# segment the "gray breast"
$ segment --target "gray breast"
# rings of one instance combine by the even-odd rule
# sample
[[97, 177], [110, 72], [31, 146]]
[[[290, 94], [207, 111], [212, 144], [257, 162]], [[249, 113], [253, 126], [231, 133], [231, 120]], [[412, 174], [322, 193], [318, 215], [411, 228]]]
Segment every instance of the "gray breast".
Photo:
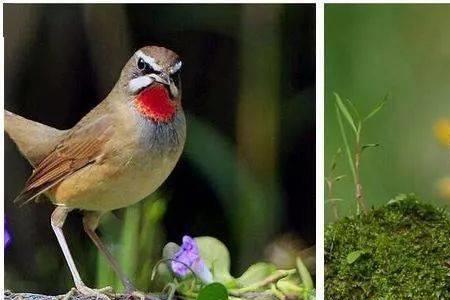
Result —
[[150, 151], [156, 154], [162, 155], [179, 154], [184, 146], [186, 135], [186, 123], [184, 114], [182, 110], [177, 110], [177, 111], [173, 120], [169, 122], [156, 122], [139, 114], [138, 119], [138, 127], [140, 132], [139, 137], [139, 142], [145, 151]]

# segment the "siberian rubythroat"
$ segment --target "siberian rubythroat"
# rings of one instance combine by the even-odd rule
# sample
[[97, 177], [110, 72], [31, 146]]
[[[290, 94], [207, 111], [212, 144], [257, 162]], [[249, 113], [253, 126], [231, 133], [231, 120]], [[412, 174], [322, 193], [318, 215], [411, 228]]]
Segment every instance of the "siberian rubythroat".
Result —
[[107, 97], [76, 124], [73, 128], [66, 130], [59, 130], [24, 118], [7, 111], [5, 113], [5, 130], [34, 169], [23, 190], [15, 200], [26, 203], [45, 193], [56, 207], [51, 216], [51, 224], [71, 272], [76, 288], [80, 291], [88, 294], [95, 291], [86, 287], [81, 279], [62, 232], [62, 228], [67, 215], [70, 211], [78, 209], [83, 211], [83, 222], [84, 230], [98, 248], [106, 257], [128, 291], [134, 291], [133, 286], [95, 232], [101, 217], [106, 212], [134, 204], [154, 192], [165, 180], [173, 170], [182, 152], [186, 134], [185, 118], [181, 104], [181, 89], [180, 74], [182, 63], [177, 54], [163, 47], [149, 46], [137, 50], [125, 65], [117, 82]]

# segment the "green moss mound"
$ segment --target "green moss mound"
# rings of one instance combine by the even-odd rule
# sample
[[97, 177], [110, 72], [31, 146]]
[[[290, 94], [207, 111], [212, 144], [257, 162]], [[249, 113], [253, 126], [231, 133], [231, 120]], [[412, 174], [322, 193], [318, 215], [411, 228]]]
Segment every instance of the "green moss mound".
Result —
[[372, 299], [386, 300], [415, 299], [433, 300], [450, 299], [450, 217], [446, 211], [421, 202], [413, 195], [400, 195], [381, 208], [375, 209], [364, 215], [359, 215], [345, 218], [327, 227], [325, 233], [325, 284], [327, 300]]

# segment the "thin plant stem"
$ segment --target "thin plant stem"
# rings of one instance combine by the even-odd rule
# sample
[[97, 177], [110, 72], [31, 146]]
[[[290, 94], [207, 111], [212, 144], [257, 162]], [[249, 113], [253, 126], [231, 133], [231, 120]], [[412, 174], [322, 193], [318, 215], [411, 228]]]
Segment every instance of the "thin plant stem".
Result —
[[361, 182], [360, 177], [360, 167], [362, 148], [360, 143], [361, 123], [359, 123], [356, 131], [355, 142], [355, 147], [354, 162], [353, 159], [353, 155], [350, 149], [348, 141], [343, 124], [341, 114], [337, 105], [336, 106], [336, 111], [339, 127], [342, 137], [350, 168], [352, 173], [355, 186], [355, 195], [357, 206], [357, 213], [360, 213], [360, 211], [366, 212], [367, 210], [364, 200], [363, 191]]
[[[326, 180], [328, 191], [328, 199], [333, 199], [333, 190], [334, 182], [333, 178], [327, 178]], [[331, 204], [334, 217], [336, 221], [339, 219], [338, 208], [336, 201], [331, 201]]]
[[229, 294], [236, 297], [239, 297], [246, 293], [255, 291], [261, 288], [277, 281], [290, 275], [294, 275], [297, 271], [296, 269], [292, 269], [290, 270], [280, 270], [260, 281], [250, 285], [249, 286], [238, 289], [233, 289], [229, 291]]
[[361, 145], [360, 140], [361, 125], [360, 125], [357, 132], [355, 141], [355, 175], [354, 179], [355, 185], [355, 196], [359, 209], [363, 211], [364, 213], [367, 212], [367, 208], [365, 204], [363, 190], [361, 182], [360, 173], [360, 169], [361, 157], [362, 149]]
[[[342, 136], [343, 141], [349, 164], [352, 174], [355, 185], [355, 189], [358, 190], [357, 183], [360, 180], [357, 180], [356, 168], [355, 165], [353, 161], [353, 156], [349, 146], [348, 140], [345, 131], [342, 120], [341, 114], [337, 105], [336, 106], [336, 113], [340, 131]], [[359, 214], [360, 210], [360, 206], [358, 198], [357, 199], [357, 211]], [[358, 155], [358, 169], [359, 171], [360, 152]]]

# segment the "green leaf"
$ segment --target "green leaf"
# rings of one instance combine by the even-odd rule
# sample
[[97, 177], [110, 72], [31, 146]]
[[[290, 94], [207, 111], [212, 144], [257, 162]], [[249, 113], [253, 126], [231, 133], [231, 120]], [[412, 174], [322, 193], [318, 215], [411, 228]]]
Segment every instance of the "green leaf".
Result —
[[334, 93], [336, 98], [337, 108], [338, 106], [339, 110], [348, 122], [356, 134], [357, 130], [354, 119], [353, 118], [349, 111], [343, 102], [340, 97], [337, 93]]
[[348, 105], [352, 110], [358, 121], [360, 121], [360, 116], [358, 111], [353, 103], [350, 99], [347, 98], [345, 99]]
[[230, 275], [230, 257], [229, 252], [225, 245], [217, 239], [212, 237], [205, 236], [195, 238], [199, 248], [200, 254], [206, 265], [211, 271], [213, 276], [214, 281], [222, 283], [228, 285], [236, 280]]
[[208, 285], [207, 285], [201, 289], [198, 295], [197, 300], [228, 300], [228, 294], [227, 290], [223, 284], [216, 282]]
[[363, 255], [367, 252], [360, 250], [356, 250], [358, 251], [354, 251], [348, 254], [346, 258], [348, 264], [352, 264], [357, 260]]
[[347, 176], [345, 175], [341, 175], [334, 178], [335, 183], [336, 182], [340, 181], [341, 180]]
[[337, 151], [333, 157], [331, 167], [331, 172], [333, 172], [336, 168], [337, 164], [337, 160], [341, 154], [342, 153], [342, 149], [340, 148], [339, 147]]
[[356, 172], [355, 167], [352, 156], [352, 152], [351, 152], [349, 144], [342, 120], [341, 114], [337, 105], [338, 104], [335, 104], [336, 114], [339, 127], [343, 141], [349, 165], [354, 179], [356, 178]]
[[325, 203], [340, 202], [344, 200], [341, 198], [330, 198], [326, 200]]
[[362, 146], [361, 150], [363, 151], [368, 148], [380, 147], [379, 146], [381, 145], [377, 143], [373, 143], [375, 144], [366, 144]]
[[243, 287], [246, 286], [250, 285], [256, 282], [261, 281], [272, 274], [272, 273], [276, 271], [276, 267], [272, 264], [264, 263], [260, 262], [250, 266], [237, 280], [238, 284]]
[[388, 96], [387, 94], [375, 107], [363, 120], [363, 122], [367, 121], [369, 119], [379, 112], [387, 102]]
[[402, 201], [409, 199], [409, 196], [405, 194], [400, 194], [393, 198], [394, 199], [389, 200], [387, 204], [389, 205], [401, 202]]
[[310, 289], [314, 288], [314, 284], [309, 271], [308, 270], [306, 266], [303, 262], [300, 257], [297, 257], [296, 262], [297, 266], [297, 270], [300, 276], [302, 282], [305, 288]]

